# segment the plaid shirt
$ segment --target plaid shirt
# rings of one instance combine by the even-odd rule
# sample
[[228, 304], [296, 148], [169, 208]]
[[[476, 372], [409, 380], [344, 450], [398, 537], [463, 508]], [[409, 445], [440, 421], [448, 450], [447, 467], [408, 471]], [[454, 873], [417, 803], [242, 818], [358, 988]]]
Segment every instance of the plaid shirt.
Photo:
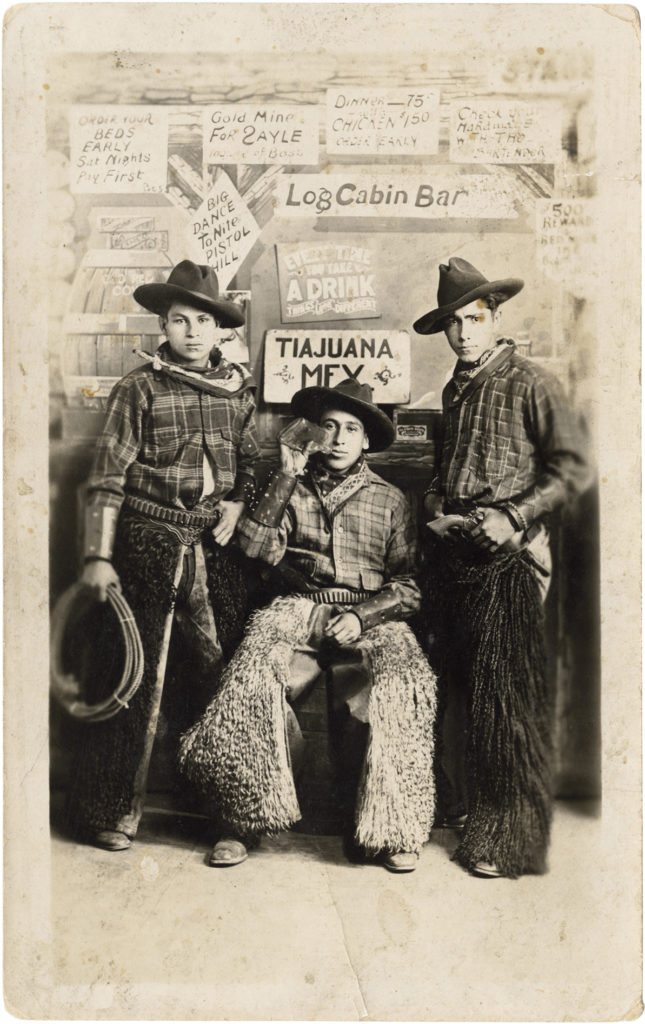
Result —
[[484, 505], [502, 505], [508, 501], [519, 510], [527, 524], [561, 504], [568, 494], [582, 490], [588, 481], [588, 470], [581, 436], [558, 381], [539, 366], [518, 355], [512, 343], [503, 345], [460, 390], [452, 379], [443, 391], [443, 436], [433, 480], [428, 490], [446, 497], [446, 510]]
[[413, 614], [420, 606], [420, 594], [413, 577], [416, 560], [416, 536], [408, 504], [403, 494], [372, 471], [364, 464], [358, 474], [349, 476], [324, 498], [317, 488], [311, 471], [299, 479], [278, 528], [259, 524], [245, 514], [238, 523], [238, 542], [249, 557], [258, 558], [272, 565], [282, 562], [306, 579], [313, 588], [343, 588], [363, 594], [393, 593], [400, 602], [402, 618]]
[[[115, 385], [109, 399], [104, 429], [98, 442], [88, 486], [88, 502], [119, 510], [126, 493], [176, 508], [210, 512], [221, 498], [243, 498], [245, 480], [253, 479], [253, 467], [259, 453], [254, 416], [255, 402], [248, 385], [233, 394], [210, 395], [147, 365], [131, 372]], [[214, 490], [202, 498], [204, 487], [204, 458], [206, 454], [214, 477]]]

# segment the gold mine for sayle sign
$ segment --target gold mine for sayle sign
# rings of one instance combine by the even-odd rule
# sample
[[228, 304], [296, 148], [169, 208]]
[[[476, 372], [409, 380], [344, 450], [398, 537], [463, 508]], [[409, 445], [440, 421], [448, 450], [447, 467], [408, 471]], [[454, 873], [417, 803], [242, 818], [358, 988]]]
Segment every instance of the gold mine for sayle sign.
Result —
[[287, 329], [267, 331], [265, 343], [264, 374], [264, 397], [267, 402], [288, 403], [296, 391], [308, 386], [332, 387], [346, 379], [353, 378], [372, 387], [374, 402], [388, 404], [408, 402], [410, 393], [410, 339], [407, 331], [357, 331], [309, 330], [295, 331]]

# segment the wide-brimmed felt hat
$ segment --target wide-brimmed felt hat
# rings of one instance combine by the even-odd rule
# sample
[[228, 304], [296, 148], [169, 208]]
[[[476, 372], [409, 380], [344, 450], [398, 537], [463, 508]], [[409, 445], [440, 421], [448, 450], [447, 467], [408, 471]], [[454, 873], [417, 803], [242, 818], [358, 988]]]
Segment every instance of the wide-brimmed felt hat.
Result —
[[142, 285], [136, 288], [133, 294], [136, 301], [149, 310], [165, 317], [170, 305], [174, 302], [190, 305], [211, 313], [216, 316], [222, 327], [238, 327], [244, 323], [244, 315], [240, 307], [233, 302], [219, 297], [219, 286], [215, 271], [209, 266], [196, 264], [189, 260], [183, 260], [172, 269], [166, 283], [151, 283]]
[[291, 410], [296, 414], [317, 423], [325, 409], [337, 409], [348, 412], [360, 419], [364, 426], [369, 439], [369, 447], [371, 451], [382, 451], [394, 441], [394, 427], [388, 416], [374, 404], [372, 397], [372, 387], [368, 384], [361, 384], [354, 379], [345, 379], [332, 388], [313, 386], [302, 389], [294, 395], [291, 401]]
[[432, 334], [442, 330], [441, 323], [444, 317], [477, 299], [494, 293], [501, 304], [519, 292], [524, 286], [523, 280], [516, 278], [489, 281], [469, 262], [460, 258], [451, 258], [447, 265], [441, 264], [439, 268], [439, 283], [437, 295], [437, 308], [420, 317], [413, 325], [415, 332], [422, 334]]

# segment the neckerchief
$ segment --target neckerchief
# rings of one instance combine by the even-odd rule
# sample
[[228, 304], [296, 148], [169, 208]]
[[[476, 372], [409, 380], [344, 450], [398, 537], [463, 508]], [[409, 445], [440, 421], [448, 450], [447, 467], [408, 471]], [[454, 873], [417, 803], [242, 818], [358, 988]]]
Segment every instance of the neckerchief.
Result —
[[364, 461], [362, 455], [357, 462], [347, 469], [338, 472], [331, 469], [319, 458], [311, 463], [311, 474], [316, 483], [318, 489], [322, 495], [326, 495], [340, 484], [349, 476], [358, 473]]
[[217, 349], [212, 349], [209, 359], [210, 365], [204, 368], [194, 368], [188, 369], [180, 364], [172, 361], [172, 354], [169, 344], [165, 341], [153, 356], [138, 349], [138, 356], [151, 363], [154, 371], [163, 373], [194, 388], [219, 397], [224, 397], [256, 386], [256, 383], [248, 370], [240, 364], [226, 361]]
[[353, 467], [345, 473], [339, 483], [326, 493], [322, 491], [319, 485], [315, 466], [310, 467], [310, 479], [326, 513], [331, 516], [355, 493], [364, 486], [368, 478], [368, 466], [362, 457]]
[[460, 360], [456, 364], [454, 369], [452, 379], [458, 396], [470, 380], [475, 376], [478, 371], [491, 357], [495, 351], [495, 347], [483, 353], [475, 363], [466, 363]]
[[[455, 368], [455, 373], [444, 389], [443, 398], [444, 408], [457, 403], [472, 391], [478, 388], [491, 373], [508, 360], [515, 350], [514, 342], [509, 339], [500, 339], [496, 347], [483, 354], [475, 364], [465, 364], [458, 362]], [[460, 370], [460, 366], [465, 368]]]

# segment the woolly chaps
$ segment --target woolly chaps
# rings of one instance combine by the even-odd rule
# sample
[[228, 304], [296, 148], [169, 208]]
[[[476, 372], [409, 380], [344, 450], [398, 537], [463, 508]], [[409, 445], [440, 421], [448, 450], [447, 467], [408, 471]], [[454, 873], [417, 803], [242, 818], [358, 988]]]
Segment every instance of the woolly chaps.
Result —
[[553, 692], [547, 680], [544, 634], [544, 611], [531, 557], [524, 552], [484, 559], [470, 552], [465, 559], [457, 546], [447, 549], [436, 543], [431, 568], [436, 641], [439, 653], [437, 665], [444, 686], [467, 686], [469, 715], [465, 762], [468, 797], [468, 819], [454, 858], [469, 870], [479, 861], [494, 862], [506, 876], [545, 872], [552, 810], [552, 770]]
[[[119, 519], [113, 561], [139, 630], [144, 652], [144, 672], [141, 685], [125, 709], [106, 721], [81, 726], [68, 801], [68, 816], [71, 828], [79, 834], [115, 828], [118, 822], [136, 821], [132, 814], [135, 791], [135, 780], [143, 755], [150, 719], [165, 620], [175, 601], [173, 582], [180, 547], [178, 538], [162, 528], [152, 528], [140, 518], [123, 511]], [[216, 690], [217, 672], [193, 651], [188, 651], [174, 631], [164, 693], [163, 729], [183, 731], [201, 712]], [[247, 612], [246, 589], [240, 555], [218, 547], [209, 536], [203, 537], [208, 589], [219, 640], [225, 655], [230, 655], [241, 636]], [[107, 670], [90, 673], [86, 680], [89, 701], [98, 700], [114, 687], [114, 653], [120, 642], [119, 632], [104, 621], [95, 638], [95, 666], [107, 665]], [[135, 834], [136, 823], [123, 825], [124, 830]]]
[[[306, 642], [312, 604], [300, 597], [282, 597], [252, 616], [238, 651], [221, 676], [221, 687], [201, 719], [181, 738], [180, 767], [214, 804], [221, 820], [241, 834], [251, 836], [285, 830], [301, 818], [289, 756], [285, 720], [289, 665], [293, 649]], [[435, 678], [409, 627], [403, 623], [387, 623], [370, 629], [358, 642], [364, 650], [372, 682], [369, 716], [369, 736], [356, 806], [356, 841], [369, 852], [406, 850], [417, 851], [428, 838], [434, 814], [433, 731], [435, 708]]]

